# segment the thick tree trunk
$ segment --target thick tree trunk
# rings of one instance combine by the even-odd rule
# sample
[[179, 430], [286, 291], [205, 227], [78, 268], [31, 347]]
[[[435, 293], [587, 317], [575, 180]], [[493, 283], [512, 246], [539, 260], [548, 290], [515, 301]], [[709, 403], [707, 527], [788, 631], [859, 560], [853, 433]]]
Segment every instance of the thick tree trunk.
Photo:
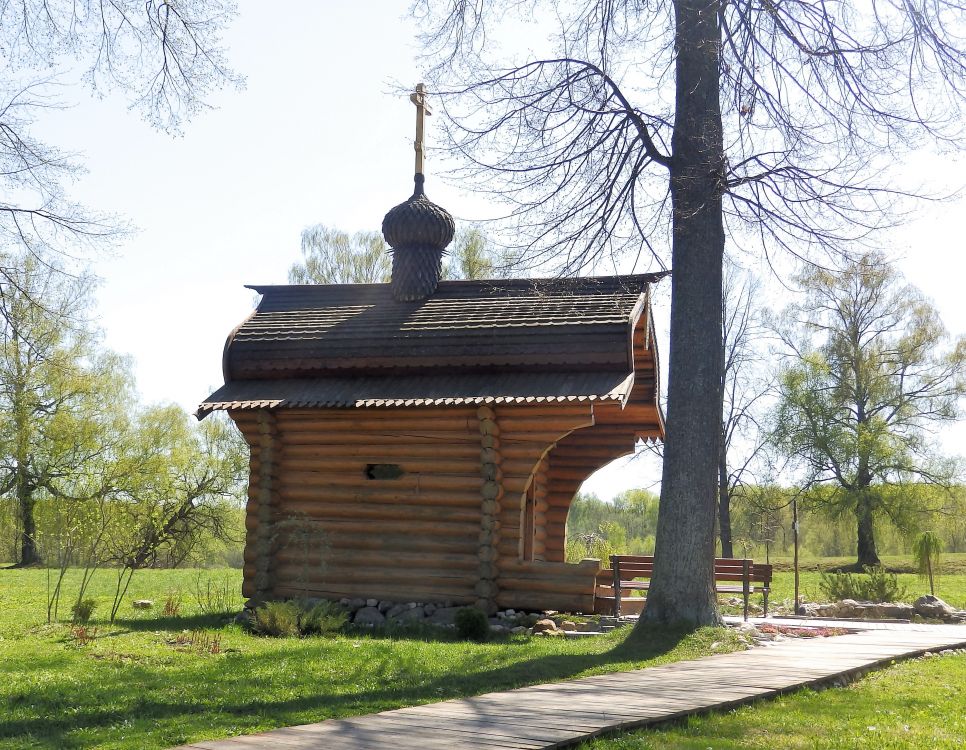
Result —
[[866, 567], [877, 567], [881, 565], [877, 552], [874, 534], [873, 511], [873, 500], [867, 488], [860, 491], [855, 510], [857, 521], [857, 565], [859, 569]]
[[721, 422], [722, 271], [724, 240], [722, 213], [723, 152], [719, 92], [720, 35], [717, 18], [720, 4], [713, 0], [676, 0], [676, 104], [671, 163], [671, 188], [673, 211], [672, 284], [667, 429], [653, 577], [641, 623], [684, 624], [693, 626], [721, 624], [713, 583], [716, 482]]
[[721, 546], [721, 557], [730, 558], [734, 557], [733, 550], [730, 511], [730, 491], [727, 467], [727, 453], [723, 435], [719, 451], [718, 480], [718, 517], [719, 535]]
[[19, 566], [26, 566], [39, 564], [41, 559], [36, 542], [36, 525], [34, 513], [34, 499], [26, 478], [21, 475], [17, 477], [16, 486], [16, 493], [21, 521], [21, 549]]

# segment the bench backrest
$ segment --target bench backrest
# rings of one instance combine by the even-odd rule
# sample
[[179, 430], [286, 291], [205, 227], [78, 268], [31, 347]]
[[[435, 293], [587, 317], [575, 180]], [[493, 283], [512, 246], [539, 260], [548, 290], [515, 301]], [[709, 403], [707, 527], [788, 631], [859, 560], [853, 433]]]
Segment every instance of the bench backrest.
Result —
[[[750, 581], [768, 584], [771, 582], [772, 566], [753, 563], [751, 559], [723, 558], [716, 558], [714, 562], [714, 581], [744, 581], [746, 569]], [[632, 580], [636, 578], [650, 578], [653, 574], [654, 557], [637, 555], [610, 555], [611, 567], [615, 576], [619, 576], [619, 580]]]
[[770, 586], [772, 579], [773, 569], [773, 565], [757, 563], [753, 565], [751, 576], [752, 581], [763, 583], [766, 586]]

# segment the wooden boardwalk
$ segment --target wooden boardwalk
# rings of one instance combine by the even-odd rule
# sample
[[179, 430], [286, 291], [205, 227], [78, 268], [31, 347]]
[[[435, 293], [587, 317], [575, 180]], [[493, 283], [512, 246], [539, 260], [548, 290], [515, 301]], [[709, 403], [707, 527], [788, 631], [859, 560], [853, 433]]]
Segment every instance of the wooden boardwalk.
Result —
[[[641, 726], [694, 713], [728, 707], [842, 676], [851, 676], [883, 664], [937, 650], [966, 647], [966, 626], [880, 625], [871, 629], [830, 638], [785, 640], [765, 647], [632, 671], [596, 676], [354, 717], [280, 729], [227, 739], [197, 742], [175, 750], [248, 750], [256, 748], [287, 750], [357, 750], [388, 747], [406, 750], [473, 748], [493, 750], [497, 748], [537, 750], [564, 747], [602, 733]], [[823, 623], [856, 627], [855, 623]]]

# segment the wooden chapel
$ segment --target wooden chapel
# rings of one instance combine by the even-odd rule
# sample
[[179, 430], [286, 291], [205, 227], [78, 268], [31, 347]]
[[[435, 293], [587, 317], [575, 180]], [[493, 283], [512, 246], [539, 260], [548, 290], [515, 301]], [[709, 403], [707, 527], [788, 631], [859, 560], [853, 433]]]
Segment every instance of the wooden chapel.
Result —
[[243, 594], [256, 601], [299, 596], [477, 604], [488, 611], [505, 608], [594, 612], [599, 561], [564, 562], [568, 507], [582, 482], [599, 467], [633, 451], [636, 441], [662, 439], [664, 426], [658, 401], [657, 352], [650, 306], [650, 287], [662, 274], [566, 279], [440, 281], [441, 258], [456, 229], [451, 215], [425, 197], [421, 159], [423, 93], [417, 88], [417, 164], [414, 195], [385, 215], [382, 232], [394, 252], [391, 283], [250, 287], [263, 296], [255, 311], [229, 336], [222, 359], [225, 384], [199, 406], [198, 417], [225, 409], [245, 436], [251, 450]]

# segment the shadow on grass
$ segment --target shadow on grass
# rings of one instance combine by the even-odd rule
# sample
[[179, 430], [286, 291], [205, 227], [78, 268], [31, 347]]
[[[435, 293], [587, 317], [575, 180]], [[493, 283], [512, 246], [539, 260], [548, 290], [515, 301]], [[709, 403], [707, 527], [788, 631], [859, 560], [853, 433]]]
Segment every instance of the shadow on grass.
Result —
[[[171, 616], [117, 617], [111, 627], [121, 628], [127, 631], [139, 632], [169, 630], [173, 631], [192, 630], [211, 628], [222, 628], [233, 621], [233, 616], [229, 614], [198, 614], [184, 616]], [[104, 623], [105, 628], [110, 625], [108, 623]]]
[[[93, 682], [79, 697], [74, 686], [65, 682], [24, 690], [14, 697], [12, 708], [28, 704], [32, 716], [24, 718], [9, 717], [0, 723], [0, 738], [30, 738], [32, 747], [78, 748], [109, 739], [113, 727], [125, 726], [128, 736], [142, 726], [158, 733], [154, 740], [174, 744], [205, 734], [238, 734], [260, 729], [350, 716], [572, 678], [594, 668], [627, 663], [628, 669], [671, 652], [688, 635], [687, 631], [650, 628], [632, 634], [606, 652], [589, 654], [552, 654], [497, 667], [482, 666], [478, 652], [452, 665], [447, 673], [426, 679], [423, 660], [411, 660], [402, 666], [388, 653], [383, 660], [365, 659], [335, 681], [303, 674], [279, 691], [285, 697], [269, 698], [273, 683], [287, 676], [277, 671], [279, 654], [239, 655], [202, 662], [176, 675], [161, 668], [140, 665], [125, 679]], [[131, 624], [158, 629], [160, 620], [135, 620]], [[168, 618], [181, 624], [198, 618]]]

